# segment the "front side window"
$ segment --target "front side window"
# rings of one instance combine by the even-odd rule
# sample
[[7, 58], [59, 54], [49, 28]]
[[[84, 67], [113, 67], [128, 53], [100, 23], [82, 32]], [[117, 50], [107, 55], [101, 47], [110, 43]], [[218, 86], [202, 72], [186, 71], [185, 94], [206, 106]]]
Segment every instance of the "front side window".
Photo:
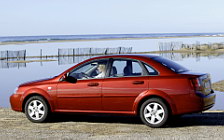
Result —
[[107, 60], [100, 60], [98, 61], [93, 61], [89, 63], [83, 65], [77, 68], [76, 68], [69, 73], [69, 76], [71, 76], [77, 79], [91, 79], [104, 78], [106, 74], [106, 70]]
[[133, 76], [138, 76], [145, 75], [142, 73], [144, 73], [142, 68], [138, 61], [132, 60], [124, 60], [120, 59], [118, 60], [114, 60], [112, 66], [109, 77], [116, 77]]

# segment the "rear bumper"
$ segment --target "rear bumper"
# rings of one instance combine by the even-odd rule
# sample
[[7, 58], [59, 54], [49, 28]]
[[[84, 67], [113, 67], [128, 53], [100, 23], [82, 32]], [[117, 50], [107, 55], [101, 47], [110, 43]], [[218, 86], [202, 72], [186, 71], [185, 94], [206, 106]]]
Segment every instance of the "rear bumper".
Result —
[[18, 111], [22, 112], [22, 105], [21, 96], [23, 95], [19, 94], [14, 94], [10, 96], [10, 101], [11, 107], [14, 111]]
[[203, 97], [202, 98], [203, 106], [203, 110], [207, 110], [214, 106], [215, 102], [216, 94], [214, 93], [212, 93]]

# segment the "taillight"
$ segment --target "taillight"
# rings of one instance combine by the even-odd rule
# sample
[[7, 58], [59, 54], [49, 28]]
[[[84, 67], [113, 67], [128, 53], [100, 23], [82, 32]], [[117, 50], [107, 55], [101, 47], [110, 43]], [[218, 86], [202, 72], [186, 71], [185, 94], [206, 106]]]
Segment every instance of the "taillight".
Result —
[[191, 83], [195, 91], [202, 91], [202, 86], [199, 78], [192, 78], [191, 81]]

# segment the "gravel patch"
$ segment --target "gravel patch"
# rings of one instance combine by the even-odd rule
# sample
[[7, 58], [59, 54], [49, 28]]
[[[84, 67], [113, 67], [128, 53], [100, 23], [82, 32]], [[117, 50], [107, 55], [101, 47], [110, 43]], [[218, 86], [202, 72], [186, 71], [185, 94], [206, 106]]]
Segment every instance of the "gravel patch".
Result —
[[23, 113], [17, 112], [7, 109], [0, 108], [0, 139], [19, 139], [46, 140], [51, 139], [70, 140], [83, 139], [98, 140], [113, 139], [120, 140], [127, 139], [125, 140], [142, 139], [140, 140], [156, 139], [210, 139], [210, 138], [219, 140], [223, 139], [224, 135], [224, 111], [215, 112], [217, 111], [206, 112], [199, 114], [194, 114], [186, 115], [179, 117], [172, 118], [168, 124], [165, 128], [150, 128], [146, 126], [142, 123], [138, 117], [119, 116], [99, 115], [84, 115], [58, 114], [52, 117], [49, 123], [33, 123], [26, 119], [25, 115]]

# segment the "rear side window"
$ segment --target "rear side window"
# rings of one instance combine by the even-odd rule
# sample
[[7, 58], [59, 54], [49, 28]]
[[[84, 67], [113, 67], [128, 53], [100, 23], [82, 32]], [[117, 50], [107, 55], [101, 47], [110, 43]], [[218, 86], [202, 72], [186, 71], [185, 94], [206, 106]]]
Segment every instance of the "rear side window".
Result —
[[143, 64], [147, 70], [149, 75], [158, 75], [158, 72], [150, 66], [144, 63]]
[[189, 70], [184, 67], [180, 65], [179, 64], [172, 61], [164, 58], [162, 57], [152, 57], [154, 58], [150, 58], [160, 63], [173, 71], [177, 73], [179, 73], [184, 72]]
[[118, 60], [114, 60], [112, 66], [109, 77], [117, 77], [134, 76], [140, 76], [144, 75], [144, 72], [141, 66], [138, 61], [133, 60], [119, 59]]

